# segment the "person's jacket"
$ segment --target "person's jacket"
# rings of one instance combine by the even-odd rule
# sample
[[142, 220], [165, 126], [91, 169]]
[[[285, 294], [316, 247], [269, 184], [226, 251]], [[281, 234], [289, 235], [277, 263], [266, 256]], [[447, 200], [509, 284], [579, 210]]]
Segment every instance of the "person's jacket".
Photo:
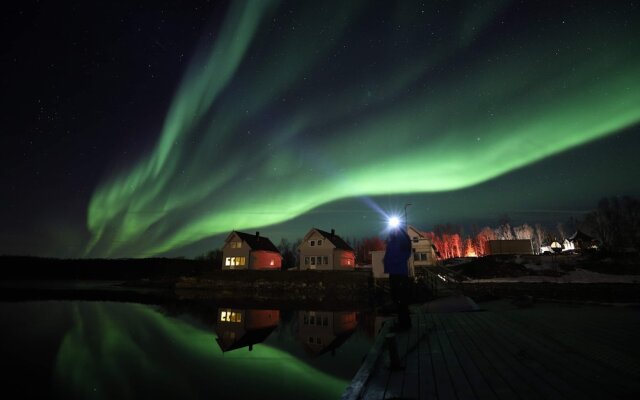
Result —
[[411, 241], [407, 233], [404, 230], [400, 229], [391, 233], [387, 239], [386, 250], [383, 260], [384, 266], [384, 272], [393, 275], [408, 275], [408, 260], [411, 254]]

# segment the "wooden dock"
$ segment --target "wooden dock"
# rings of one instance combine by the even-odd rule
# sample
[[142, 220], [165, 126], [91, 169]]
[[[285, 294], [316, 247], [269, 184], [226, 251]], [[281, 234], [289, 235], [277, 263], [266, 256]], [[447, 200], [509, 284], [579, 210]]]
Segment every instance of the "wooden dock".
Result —
[[[343, 400], [360, 399], [635, 399], [640, 398], [640, 309], [627, 307], [573, 306], [554, 304], [537, 304], [527, 308], [518, 308], [506, 302], [492, 304], [486, 310], [473, 312], [431, 313], [419, 308], [413, 315], [413, 330], [389, 336], [389, 327], [384, 328], [364, 364], [343, 396]], [[394, 339], [399, 354], [395, 361], [383, 336], [389, 341]]]

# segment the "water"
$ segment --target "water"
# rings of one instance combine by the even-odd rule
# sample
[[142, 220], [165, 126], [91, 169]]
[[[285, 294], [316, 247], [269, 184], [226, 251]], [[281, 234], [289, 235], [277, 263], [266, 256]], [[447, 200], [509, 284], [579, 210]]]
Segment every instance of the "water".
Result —
[[249, 309], [204, 304], [200, 306], [153, 306], [129, 303], [74, 301], [0, 302], [0, 315], [3, 319], [1, 350], [4, 364], [10, 368], [2, 375], [3, 387], [21, 397], [40, 396], [62, 398], [216, 398], [338, 399], [357, 371], [372, 344], [375, 330], [374, 320], [369, 313], [353, 311], [334, 312]]

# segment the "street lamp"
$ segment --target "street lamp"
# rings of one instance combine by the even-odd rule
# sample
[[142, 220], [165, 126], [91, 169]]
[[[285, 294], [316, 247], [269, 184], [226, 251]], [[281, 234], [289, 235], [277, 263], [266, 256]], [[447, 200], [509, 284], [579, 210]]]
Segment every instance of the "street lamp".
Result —
[[413, 205], [410, 203], [406, 203], [404, 207], [404, 224], [406, 228], [408, 226], [407, 213], [407, 207]]

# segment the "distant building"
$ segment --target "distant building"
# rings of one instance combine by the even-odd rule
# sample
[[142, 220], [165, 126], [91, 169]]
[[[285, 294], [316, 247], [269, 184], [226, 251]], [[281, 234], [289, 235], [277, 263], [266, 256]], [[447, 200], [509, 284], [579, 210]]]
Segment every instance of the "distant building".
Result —
[[533, 250], [532, 241], [529, 239], [518, 239], [514, 240], [490, 240], [485, 243], [485, 255], [530, 255], [534, 254]]
[[[412, 243], [412, 255], [409, 261], [409, 275], [414, 277], [416, 268], [433, 266], [437, 264], [437, 253], [432, 241], [427, 235], [409, 224], [407, 231]], [[374, 278], [388, 278], [388, 274], [384, 274], [384, 268], [383, 261], [385, 250], [371, 252], [372, 260], [372, 269]]]
[[590, 236], [579, 230], [577, 230], [574, 234], [567, 238], [566, 242], [568, 242], [565, 246], [566, 249], [576, 251], [576, 252], [588, 250], [598, 250], [598, 241], [594, 238]]
[[246, 310], [223, 308], [218, 310], [215, 330], [217, 337], [216, 341], [223, 352], [229, 351], [245, 347], [247, 346], [251, 352], [254, 344], [261, 343], [274, 331], [278, 324], [280, 319], [280, 315], [278, 310]]
[[355, 251], [341, 238], [332, 229], [330, 233], [313, 227], [305, 236], [298, 248], [300, 256], [299, 267], [302, 270], [312, 269], [321, 270], [351, 270], [355, 268]]
[[223, 262], [222, 269], [239, 269], [262, 270], [277, 270], [281, 269], [282, 261], [282, 257], [276, 246], [266, 237], [261, 236], [257, 231], [255, 235], [234, 231], [226, 238], [223, 250]]

